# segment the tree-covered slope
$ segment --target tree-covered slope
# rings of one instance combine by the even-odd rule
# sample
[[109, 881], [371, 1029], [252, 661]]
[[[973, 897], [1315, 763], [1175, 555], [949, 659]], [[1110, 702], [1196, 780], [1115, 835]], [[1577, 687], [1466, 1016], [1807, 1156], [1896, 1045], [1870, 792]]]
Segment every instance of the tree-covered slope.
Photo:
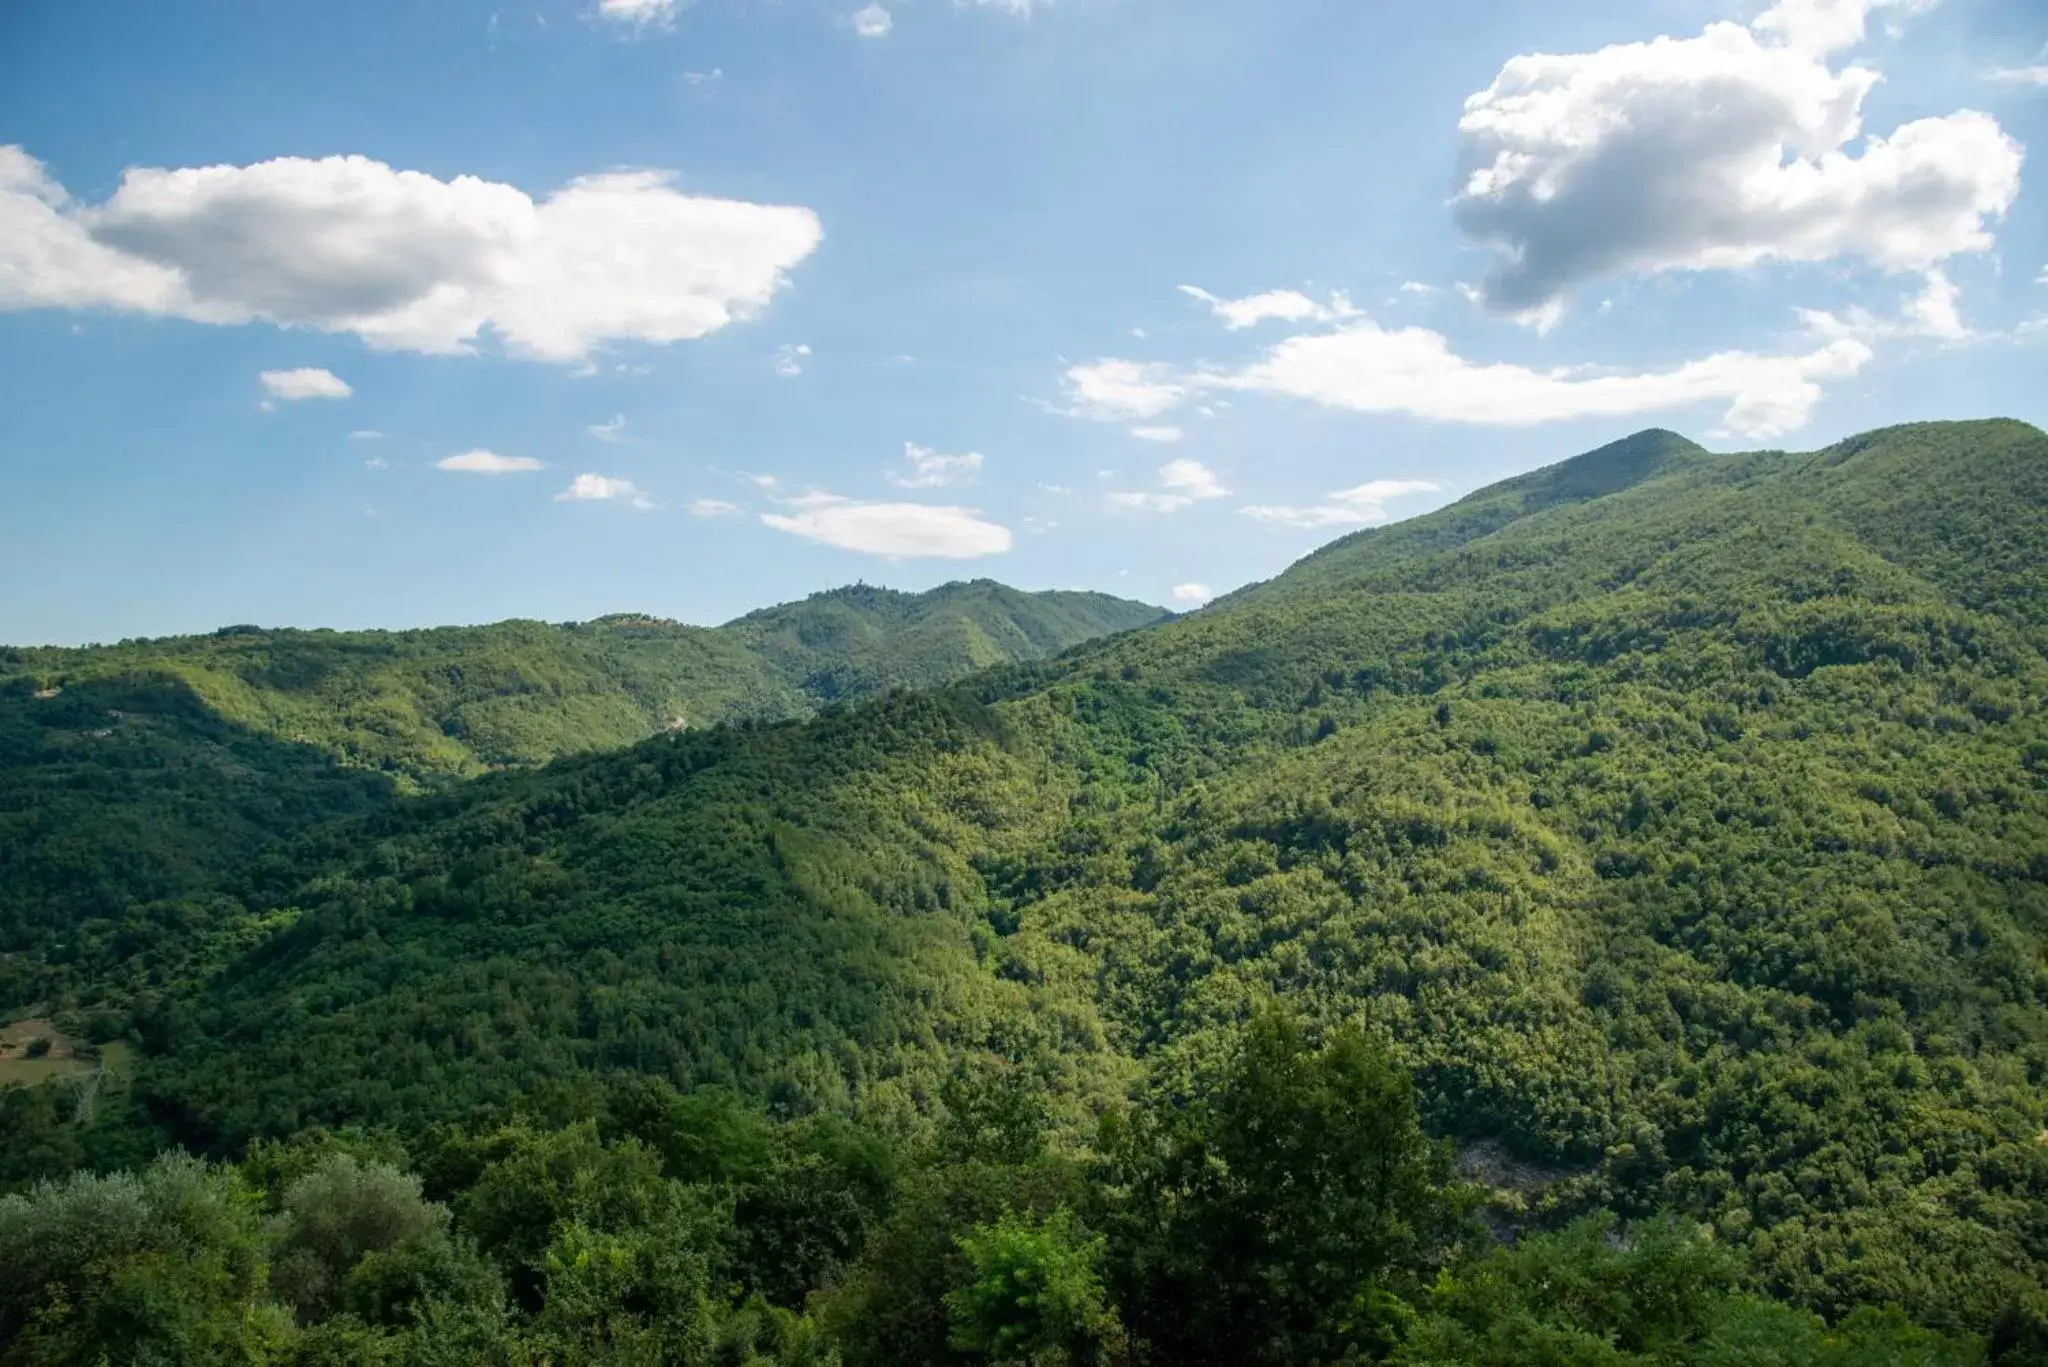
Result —
[[919, 595], [864, 585], [842, 588], [752, 613], [722, 628], [769, 662], [778, 674], [813, 698], [828, 701], [866, 697], [893, 688], [935, 686], [1000, 664], [1048, 658], [1086, 640], [1155, 624], [1170, 614], [1146, 605], [1091, 592], [1023, 592], [986, 579], [948, 585]]
[[[1428, 1127], [1520, 1165], [1504, 1213], [1677, 1210], [1743, 1251], [1754, 1285], [1827, 1313], [1896, 1302], [1925, 1322], [1981, 1332], [2018, 1316], [2048, 1325], [2048, 734], [2043, 594], [2048, 437], [2016, 422], [1891, 428], [1817, 453], [1712, 456], [1655, 433], [1332, 548], [1256, 591], [1159, 628], [939, 690], [778, 726], [679, 736], [480, 783], [321, 830], [235, 885], [252, 944], [219, 970], [154, 987], [134, 1019], [153, 1055], [139, 1086], [157, 1118], [194, 1144], [225, 1147], [310, 1124], [473, 1121], [547, 1086], [632, 1072], [733, 1086], [790, 1115], [838, 1110], [910, 1125], [961, 1058], [1005, 1059], [1076, 1133], [1125, 1094], [1198, 1095], [1255, 1004], [1277, 995], [1315, 1022], [1362, 1027], [1412, 1076]], [[86, 962], [116, 957], [88, 936]]]
[[696, 628], [631, 613], [560, 625], [518, 620], [489, 626], [354, 632], [228, 627], [206, 636], [143, 640], [79, 649], [0, 649], [0, 678], [32, 681], [27, 698], [106, 678], [191, 696], [224, 722], [289, 743], [315, 746], [345, 765], [385, 772], [410, 787], [589, 750], [616, 749], [661, 731], [705, 727], [742, 719], [778, 720], [807, 715], [821, 703], [908, 686], [932, 686], [991, 665], [1049, 657], [1094, 636], [1151, 624], [1169, 615], [1149, 606], [1096, 594], [1023, 592], [977, 580], [910, 595], [862, 585], [759, 611], [722, 628]]

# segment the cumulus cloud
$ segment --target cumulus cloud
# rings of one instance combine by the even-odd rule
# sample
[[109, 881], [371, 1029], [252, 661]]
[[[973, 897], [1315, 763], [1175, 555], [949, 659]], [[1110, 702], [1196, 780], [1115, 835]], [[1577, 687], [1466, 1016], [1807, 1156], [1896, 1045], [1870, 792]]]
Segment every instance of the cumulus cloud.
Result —
[[268, 397], [284, 401], [300, 401], [312, 399], [344, 399], [353, 396], [352, 387], [323, 367], [301, 367], [292, 369], [260, 372], [259, 379]]
[[1755, 31], [1774, 37], [1789, 48], [1821, 56], [1863, 42], [1868, 22], [1873, 13], [1887, 11], [1902, 17], [1934, 8], [1940, 0], [1778, 0], [1752, 23]]
[[1130, 433], [1133, 437], [1154, 443], [1171, 444], [1181, 442], [1184, 434], [1179, 426], [1165, 426], [1140, 426], [1131, 428]]
[[930, 488], [965, 482], [979, 473], [983, 465], [983, 456], [977, 450], [950, 456], [906, 441], [904, 459], [909, 468], [907, 473], [889, 475], [890, 481], [904, 488]]
[[1245, 506], [1240, 512], [1260, 521], [1302, 528], [1319, 529], [1343, 526], [1373, 525], [1387, 521], [1391, 515], [1385, 506], [1390, 500], [1418, 493], [1439, 491], [1439, 486], [1432, 482], [1417, 480], [1378, 480], [1328, 494], [1322, 503], [1306, 507], [1267, 505]]
[[504, 455], [479, 448], [447, 457], [436, 463], [438, 468], [449, 471], [497, 476], [498, 475], [536, 471], [544, 468], [542, 462], [529, 457]]
[[1292, 322], [1325, 322], [1351, 315], [1354, 311], [1342, 294], [1335, 295], [1330, 305], [1319, 304], [1301, 293], [1290, 290], [1270, 291], [1238, 299], [1224, 299], [1196, 286], [1180, 285], [1181, 292], [1207, 304], [1216, 316], [1223, 319], [1227, 328], [1234, 331], [1248, 329], [1268, 320]]
[[261, 322], [355, 335], [374, 348], [446, 354], [472, 352], [487, 333], [517, 357], [575, 363], [610, 341], [664, 343], [701, 337], [764, 308], [823, 236], [811, 210], [681, 194], [664, 171], [620, 171], [581, 177], [536, 202], [517, 187], [466, 176], [445, 181], [359, 156], [282, 158], [241, 167], [131, 168], [103, 205], [78, 204], [21, 147], [0, 147], [0, 310], [105, 308], [219, 324]]
[[784, 378], [795, 378], [803, 373], [806, 361], [812, 354], [812, 348], [807, 344], [785, 344], [777, 348], [772, 361], [772, 366], [776, 374]]
[[657, 506], [651, 497], [628, 480], [594, 473], [584, 473], [576, 476], [569, 487], [554, 497], [557, 502], [591, 501], [624, 501], [639, 509], [651, 509]]
[[1197, 582], [1189, 582], [1176, 585], [1170, 590], [1175, 601], [1199, 603], [1208, 601], [1215, 596], [1213, 592], [1207, 585]]
[[737, 505], [730, 502], [705, 497], [701, 497], [694, 500], [687, 509], [691, 516], [707, 518], [737, 515], [741, 510]]
[[1469, 97], [1460, 122], [1461, 168], [1453, 215], [1466, 234], [1500, 254], [1479, 293], [1496, 310], [1542, 317], [1581, 283], [1602, 276], [1739, 268], [1770, 260], [1804, 262], [1857, 257], [1887, 269], [1925, 270], [1956, 254], [1990, 248], [1990, 224], [2006, 212], [2018, 193], [2023, 150], [1988, 114], [1966, 111], [1908, 122], [1881, 137], [1863, 129], [1863, 103], [1880, 76], [1863, 66], [1829, 67], [1826, 54], [1860, 39], [1871, 4], [1864, 0], [1786, 0], [1749, 27], [1717, 22], [1696, 37], [1616, 45], [1584, 54], [1517, 56], [1506, 63], [1490, 87]]
[[982, 519], [976, 509], [911, 503], [862, 501], [825, 493], [812, 493], [790, 501], [791, 512], [763, 514], [760, 520], [771, 528], [847, 550], [894, 559], [923, 557], [965, 559], [1010, 551], [1013, 537], [1008, 528]]
[[879, 3], [870, 3], [853, 14], [850, 21], [854, 31], [860, 37], [866, 39], [879, 39], [887, 37], [893, 31], [893, 19], [889, 11]]

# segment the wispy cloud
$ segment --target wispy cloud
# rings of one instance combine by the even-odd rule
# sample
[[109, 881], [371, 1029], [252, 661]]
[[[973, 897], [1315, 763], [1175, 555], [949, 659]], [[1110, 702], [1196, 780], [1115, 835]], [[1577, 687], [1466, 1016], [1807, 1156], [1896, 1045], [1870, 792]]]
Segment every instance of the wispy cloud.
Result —
[[591, 425], [586, 429], [591, 436], [601, 441], [614, 442], [622, 439], [628, 422], [623, 415], [615, 414], [612, 418], [604, 422]]
[[1172, 513], [1192, 506], [1197, 502], [1227, 497], [1229, 492], [1212, 469], [1197, 460], [1183, 458], [1169, 462], [1158, 471], [1162, 489], [1158, 491], [1113, 491], [1106, 497], [1112, 506], [1143, 512]]
[[1177, 426], [1165, 425], [1163, 426], [1140, 426], [1131, 428], [1130, 433], [1133, 437], [1154, 443], [1171, 444], [1180, 442], [1183, 438], [1183, 430]]
[[1329, 321], [1350, 316], [1355, 312], [1343, 294], [1334, 295], [1330, 304], [1320, 304], [1297, 291], [1277, 290], [1236, 299], [1224, 299], [1196, 286], [1180, 285], [1180, 292], [1205, 303], [1232, 331], [1248, 329], [1270, 319], [1296, 323]]
[[696, 517], [709, 518], [732, 516], [741, 512], [739, 506], [731, 502], [705, 497], [701, 497], [694, 500], [688, 507], [689, 514]]
[[286, 370], [262, 371], [259, 380], [268, 397], [282, 401], [293, 402], [314, 399], [344, 400], [354, 394], [352, 387], [328, 370], [317, 367], [302, 367]]
[[1208, 585], [1198, 582], [1188, 582], [1173, 586], [1171, 593], [1176, 601], [1190, 603], [1202, 603], [1212, 599], [1215, 595]]
[[982, 454], [975, 450], [951, 456], [906, 441], [904, 459], [910, 470], [905, 474], [891, 473], [888, 477], [892, 483], [905, 488], [933, 488], [969, 481], [981, 471], [984, 461]]
[[1260, 521], [1308, 529], [1378, 524], [1387, 521], [1390, 515], [1385, 505], [1391, 500], [1412, 494], [1439, 491], [1437, 483], [1420, 480], [1378, 480], [1328, 494], [1321, 503], [1305, 507], [1257, 505], [1243, 507], [1242, 513]]
[[784, 344], [777, 349], [772, 360], [772, 366], [776, 374], [784, 378], [795, 378], [803, 373], [808, 359], [812, 354], [812, 348], [807, 344]]
[[599, 18], [635, 30], [672, 28], [677, 10], [681, 7], [679, 0], [598, 0], [596, 13]]
[[1009, 529], [981, 518], [977, 509], [909, 503], [864, 501], [816, 491], [788, 501], [790, 512], [763, 514], [760, 520], [771, 528], [843, 549], [892, 559], [919, 558], [967, 559], [1008, 552], [1014, 541]]
[[1071, 415], [1102, 421], [1144, 421], [1178, 409], [1194, 392], [1199, 379], [1182, 375], [1168, 364], [1121, 359], [1109, 359], [1070, 367], [1066, 373], [1068, 406], [1063, 411]]
[[1997, 83], [2048, 86], [2048, 64], [2014, 68], [1995, 68], [1985, 72], [1985, 78]]
[[496, 476], [505, 474], [537, 471], [544, 468], [543, 462], [529, 457], [503, 455], [483, 448], [479, 448], [444, 458], [437, 463], [437, 468], [448, 471]]
[[1474, 362], [1455, 353], [1444, 334], [1418, 327], [1388, 328], [1360, 317], [1325, 331], [1301, 333], [1272, 344], [1261, 359], [1239, 369], [1193, 368], [1115, 358], [1070, 367], [1066, 373], [1067, 404], [1057, 411], [1101, 421], [1153, 420], [1217, 390], [1288, 396], [1350, 411], [1404, 413], [1438, 422], [1507, 427], [1530, 426], [1579, 418], [1629, 416], [1714, 402], [1728, 404], [1722, 422], [1729, 431], [1764, 440], [1802, 427], [1824, 394], [1823, 381], [1855, 375], [1875, 353], [1855, 336], [1837, 336], [1812, 351], [1785, 355], [1721, 352], [1665, 370], [1635, 372], [1587, 365], [1540, 370], [1515, 364]]
[[1803, 325], [1815, 336], [1826, 340], [1853, 339], [1864, 341], [1920, 337], [1951, 341], [1969, 340], [1973, 334], [1961, 317], [1958, 303], [1960, 291], [1940, 269], [1927, 271], [1921, 291], [1903, 301], [1897, 317], [1883, 318], [1857, 306], [1839, 313], [1803, 308], [1795, 310]]

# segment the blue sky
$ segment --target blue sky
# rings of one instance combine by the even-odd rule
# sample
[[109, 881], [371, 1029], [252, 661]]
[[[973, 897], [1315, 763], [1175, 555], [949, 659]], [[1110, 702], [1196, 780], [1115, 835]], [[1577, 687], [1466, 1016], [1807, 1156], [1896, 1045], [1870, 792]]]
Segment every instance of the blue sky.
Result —
[[118, 0], [0, 10], [0, 641], [77, 642], [258, 624], [400, 626], [642, 610], [704, 623], [857, 578], [911, 589], [981, 575], [1028, 587], [1089, 587], [1180, 607], [1279, 569], [1323, 541], [1656, 424], [1725, 448], [1808, 447], [1895, 420], [2006, 415], [2048, 424], [2048, 212], [2025, 151], [2048, 138], [2048, 14], [2033, 0], [1362, 4], [1354, 0], [836, 0], [544, 0], [540, 3]]

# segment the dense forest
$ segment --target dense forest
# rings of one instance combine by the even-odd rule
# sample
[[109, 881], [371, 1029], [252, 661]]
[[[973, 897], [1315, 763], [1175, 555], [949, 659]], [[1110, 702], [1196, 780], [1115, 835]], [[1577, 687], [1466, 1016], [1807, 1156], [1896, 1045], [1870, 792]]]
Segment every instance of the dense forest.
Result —
[[[60, 928], [211, 889], [220, 874], [297, 831], [494, 770], [538, 764], [562, 755], [619, 748], [657, 734], [744, 720], [790, 720], [845, 701], [949, 681], [997, 663], [1044, 658], [1089, 638], [1154, 622], [1168, 614], [1149, 606], [1086, 592], [1023, 593], [985, 580], [909, 594], [859, 584], [757, 612], [712, 630], [629, 614], [558, 626], [532, 622], [400, 632], [345, 632], [226, 627], [212, 634], [73, 649], [0, 649], [0, 952], [46, 955], [62, 943]], [[21, 999], [0, 986], [0, 1006]]]
[[[107, 891], [94, 905], [30, 899], [9, 934], [0, 999], [38, 1010], [70, 1069], [0, 1095], [1, 1262], [0, 1363], [82, 1362], [132, 1343], [166, 1361], [884, 1363], [2033, 1363], [2048, 1355], [2048, 436], [2016, 422], [1890, 428], [1816, 452], [1719, 455], [1655, 431], [1478, 493], [1431, 516], [1354, 535], [1198, 614], [927, 688], [673, 734], [371, 801], [266, 810], [224, 768], [363, 774], [336, 750], [192, 703], [228, 760], [172, 750], [133, 771], [78, 761], [61, 821], [7, 838], [10, 863], [57, 859]], [[747, 647], [820, 702], [877, 690], [886, 655], [769, 621]], [[219, 786], [220, 834], [157, 849], [115, 833], [151, 782]]]

